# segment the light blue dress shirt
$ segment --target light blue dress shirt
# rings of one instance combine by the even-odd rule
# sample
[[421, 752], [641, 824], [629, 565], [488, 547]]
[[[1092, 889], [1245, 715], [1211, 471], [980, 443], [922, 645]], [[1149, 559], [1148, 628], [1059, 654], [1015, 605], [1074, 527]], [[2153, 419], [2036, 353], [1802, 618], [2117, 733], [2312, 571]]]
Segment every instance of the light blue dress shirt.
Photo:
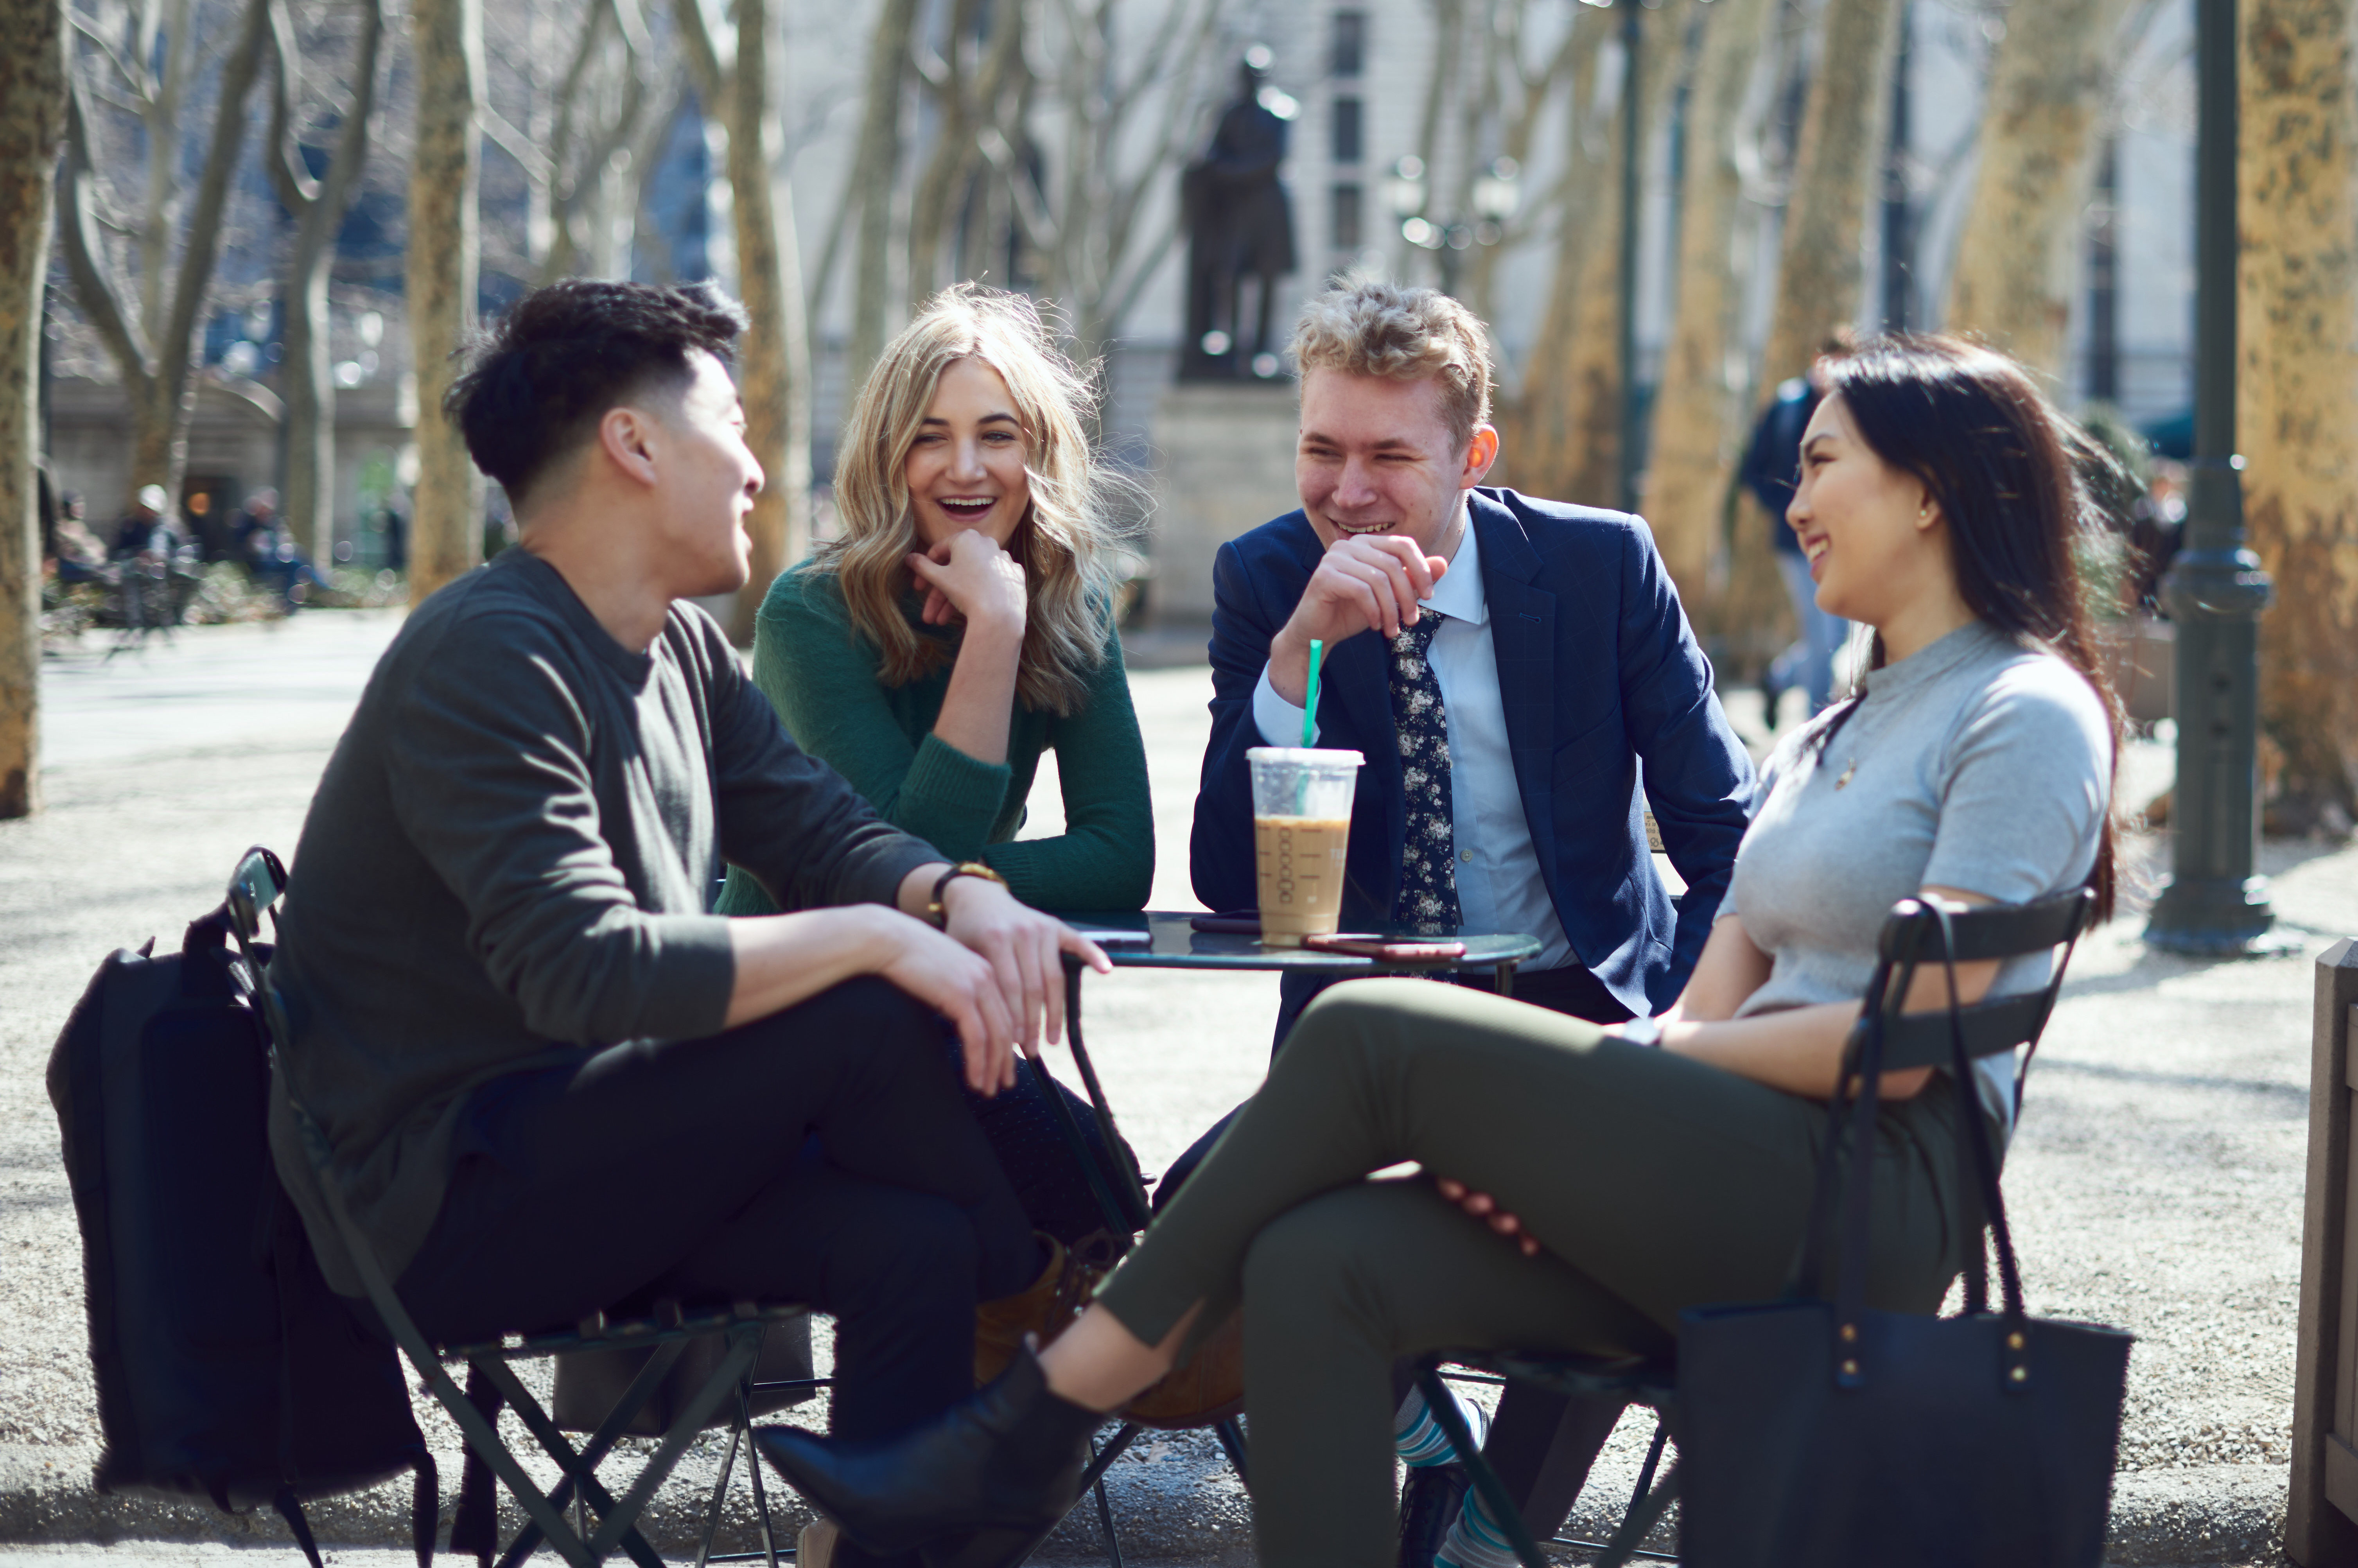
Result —
[[[1475, 531], [1467, 525], [1450, 566], [1422, 610], [1443, 616], [1427, 655], [1443, 696], [1450, 755], [1455, 872], [1463, 925], [1468, 931], [1531, 934], [1543, 944], [1532, 968], [1554, 968], [1574, 960], [1540, 867], [1514, 773]], [[1301, 745], [1305, 711], [1276, 693], [1265, 665], [1255, 692], [1254, 717], [1262, 740], [1274, 747]]]

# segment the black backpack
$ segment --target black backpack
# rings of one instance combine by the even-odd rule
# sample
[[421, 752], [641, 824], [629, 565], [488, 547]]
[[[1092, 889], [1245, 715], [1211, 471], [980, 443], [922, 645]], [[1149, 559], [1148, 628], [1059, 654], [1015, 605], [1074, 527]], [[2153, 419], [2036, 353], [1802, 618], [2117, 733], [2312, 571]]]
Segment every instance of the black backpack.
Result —
[[92, 1352], [104, 1445], [94, 1479], [99, 1491], [206, 1498], [233, 1514], [270, 1503], [287, 1520], [313, 1567], [321, 1562], [300, 1504], [416, 1473], [412, 1532], [421, 1568], [429, 1567], [437, 1526], [438, 1484], [394, 1349], [368, 1335], [326, 1283], [273, 1165], [266, 1132], [269, 1082], [268, 1038], [254, 1005], [254, 976], [227, 944], [228, 916], [219, 910], [190, 924], [178, 956], [118, 950], [103, 962], [61, 1032], [46, 1073], [82, 1237]]

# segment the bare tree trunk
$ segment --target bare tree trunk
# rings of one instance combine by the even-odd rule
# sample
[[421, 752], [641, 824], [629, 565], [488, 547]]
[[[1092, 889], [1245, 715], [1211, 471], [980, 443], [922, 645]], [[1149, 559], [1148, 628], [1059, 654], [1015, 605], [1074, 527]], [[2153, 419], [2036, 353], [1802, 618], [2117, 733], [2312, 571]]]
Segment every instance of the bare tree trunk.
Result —
[[281, 200], [298, 219], [288, 264], [279, 394], [285, 409], [286, 460], [280, 514], [323, 569], [333, 559], [335, 390], [330, 372], [329, 286], [336, 237], [357, 191], [369, 152], [384, 18], [382, 0], [361, 0], [361, 33], [354, 46], [346, 105], [329, 167], [317, 181], [309, 178], [295, 138], [295, 100], [300, 62], [283, 0], [272, 0], [276, 17], [278, 82], [270, 144], [265, 152]]
[[[124, 302], [132, 296], [113, 269], [100, 234], [93, 143], [81, 84], [69, 77], [62, 252], [82, 311], [116, 363], [130, 410], [131, 490], [159, 483], [177, 499], [193, 393], [191, 344], [219, 254], [224, 214], [245, 131], [247, 100], [258, 77], [267, 30], [266, 0], [248, 0], [237, 38], [223, 63], [213, 128], [180, 258], [168, 294], [157, 293], [160, 334], [149, 330]], [[150, 147], [150, 160], [171, 161], [168, 144]]]
[[39, 348], [58, 151], [65, 132], [64, 0], [0, 0], [0, 35], [10, 42], [0, 53], [0, 817], [26, 816], [40, 807], [38, 702], [41, 563], [36, 512]]
[[1611, 238], [1591, 221], [1611, 172], [1601, 157], [1593, 154], [1598, 57], [1609, 20], [1574, 8], [1569, 74], [1572, 98], [1567, 109], [1566, 166], [1552, 204], [1559, 227], [1548, 304], [1526, 365], [1519, 397], [1506, 414], [1502, 456], [1506, 478], [1517, 487], [1540, 495], [1566, 496], [1578, 460], [1571, 426], [1572, 384], [1569, 366], [1582, 305], [1581, 292], [1595, 249], [1612, 254]]
[[1779, 279], [1759, 384], [1769, 387], [1805, 372], [1828, 334], [1852, 325], [1861, 307], [1865, 279], [1862, 245], [1866, 213], [1883, 153], [1882, 125], [1888, 101], [1888, 70], [1900, 0], [1827, 0], [1819, 62], [1804, 114], [1781, 244]]
[[1745, 90], [1767, 41], [1774, 0], [1716, 0], [1705, 15], [1702, 50], [1686, 110], [1685, 161], [1681, 196], [1675, 316], [1653, 414], [1653, 441], [1644, 507], [1672, 577], [1693, 613], [1706, 599], [1706, 574], [1718, 543], [1721, 508], [1744, 427], [1741, 395], [1728, 376], [1743, 272], [1734, 254], [1743, 183], [1734, 140]]
[[[1582, 172], [1581, 198], [1566, 206], [1567, 249], [1577, 244], [1576, 265], [1568, 276], [1560, 259], [1557, 287], [1569, 290], [1552, 304], [1550, 319], [1560, 330], [1536, 345], [1525, 384], [1527, 402], [1534, 391], [1554, 417], [1542, 426], [1540, 460], [1515, 466], [1517, 482], [1549, 496], [1595, 505], [1619, 505], [1624, 383], [1619, 360], [1621, 228], [1639, 215], [1623, 211], [1622, 167], [1626, 139], [1624, 108], [1618, 102], [1586, 141], [1597, 149]], [[1663, 109], [1663, 86], [1673, 79], [1687, 9], [1668, 7], [1641, 12], [1639, 67], [1642, 140]], [[1582, 21], [1600, 33], [1620, 25], [1617, 18]]]
[[884, 0], [871, 38], [862, 128], [850, 178], [856, 184], [858, 220], [849, 337], [844, 365], [846, 395], [854, 394], [884, 348], [887, 320], [898, 293], [891, 245], [894, 194], [899, 189], [904, 92], [908, 76], [917, 0]]
[[2358, 200], [2353, 200], [2358, 112], [2352, 96], [2352, 0], [2249, 0], [2243, 16], [2239, 421], [2250, 535], [2274, 579], [2278, 600], [2262, 628], [2261, 723], [2284, 757], [2266, 815], [2276, 831], [2344, 830], [2358, 811]]
[[[1514, 106], [1504, 114], [1499, 144], [1501, 156], [1521, 168], [1529, 166], [1531, 143], [1548, 102], [1573, 81], [1582, 35], [1594, 29], [1567, 28], [1559, 47], [1536, 72], [1524, 62], [1524, 27], [1533, 8], [1520, 0], [1505, 0], [1506, 29], [1496, 54], [1496, 76], [1481, 84], [1482, 93]], [[1525, 222], [1518, 216], [1509, 218], [1498, 243], [1475, 245], [1466, 261], [1463, 297], [1476, 316], [1487, 321], [1493, 318], [1493, 280], [1501, 255], [1520, 242]], [[1469, 126], [1475, 95], [1469, 94]]]
[[746, 522], [752, 546], [750, 579], [738, 599], [730, 632], [739, 645], [751, 645], [758, 610], [773, 578], [808, 550], [810, 467], [809, 355], [789, 183], [772, 168], [774, 120], [768, 103], [768, 7], [765, 0], [736, 0], [736, 55], [730, 97], [729, 172], [734, 199], [736, 247], [742, 300], [753, 323], [740, 357], [740, 384], [747, 419], [747, 441], [768, 478]]
[[482, 485], [455, 424], [444, 416], [440, 405], [457, 369], [452, 360], [474, 318], [478, 260], [477, 200], [480, 152], [476, 124], [483, 77], [481, 0], [412, 0], [413, 58], [416, 79], [416, 123], [410, 187], [406, 288], [418, 406], [418, 476], [413, 498], [412, 604], [479, 565], [482, 557]]
[[[1827, 0], [1815, 78], [1810, 85], [1785, 215], [1776, 292], [1758, 387], [1771, 388], [1805, 373], [1827, 336], [1854, 325], [1863, 303], [1865, 276], [1862, 239], [1884, 152], [1884, 125], [1899, 0]], [[1793, 634], [1791, 612], [1769, 540], [1773, 522], [1748, 496], [1740, 497], [1725, 585], [1704, 611], [1721, 654], [1741, 678], [1755, 675]]]
[[939, 119], [933, 146], [912, 200], [909, 249], [909, 289], [920, 298], [950, 281], [943, 276], [944, 252], [957, 210], [985, 159], [980, 140], [988, 131], [1001, 129], [1002, 95], [1016, 86], [1023, 67], [1024, 6], [978, 0], [954, 0], [946, 49], [934, 63], [925, 81], [935, 95]]
[[1942, 317], [1949, 330], [1975, 331], [2052, 378], [2062, 373], [2071, 291], [2099, 129], [2105, 117], [2115, 39], [2129, 0], [2017, 0], [2006, 12], [1980, 124], [1978, 171]]

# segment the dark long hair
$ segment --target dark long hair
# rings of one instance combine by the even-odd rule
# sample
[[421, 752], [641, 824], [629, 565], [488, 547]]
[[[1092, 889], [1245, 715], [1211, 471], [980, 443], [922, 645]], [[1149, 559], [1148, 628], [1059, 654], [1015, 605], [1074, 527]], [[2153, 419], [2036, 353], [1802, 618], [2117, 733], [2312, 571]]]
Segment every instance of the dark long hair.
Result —
[[[1985, 346], [1943, 335], [1892, 333], [1864, 341], [1854, 351], [1821, 362], [1828, 395], [1841, 395], [1858, 437], [1885, 462], [1920, 480], [1945, 520], [1959, 594], [1978, 618], [2024, 643], [2053, 651], [2081, 673], [2103, 701], [2113, 730], [2115, 781], [2124, 730], [2122, 706], [2106, 676], [2083, 591], [2075, 546], [2083, 531], [2099, 527], [2088, 477], [2114, 460], [2050, 403], [2018, 362]], [[2102, 918], [2112, 914], [2115, 887], [2115, 823], [2108, 805], [2090, 886], [2096, 892]], [[1855, 697], [1820, 732], [1823, 742], [1846, 720]], [[1872, 644], [1868, 667], [1882, 667], [1887, 656], [1878, 633]]]

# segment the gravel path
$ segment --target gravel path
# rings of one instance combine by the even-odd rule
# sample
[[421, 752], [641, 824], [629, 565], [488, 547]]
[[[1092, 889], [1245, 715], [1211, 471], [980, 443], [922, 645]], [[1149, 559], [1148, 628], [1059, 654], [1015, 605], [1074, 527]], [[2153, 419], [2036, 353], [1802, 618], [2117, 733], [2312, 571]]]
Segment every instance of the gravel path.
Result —
[[[2276, 1563], [2288, 1460], [2313, 955], [2337, 935], [2358, 932], [2358, 850], [2271, 843], [2262, 856], [2296, 952], [2278, 958], [2212, 964], [2147, 950], [2130, 914], [2084, 943], [2039, 1064], [2006, 1179], [2035, 1311], [2100, 1319], [2136, 1332], [2111, 1560], [2123, 1563]], [[185, 921], [211, 905], [237, 853], [256, 841], [290, 852], [315, 781], [373, 659], [398, 623], [388, 615], [315, 612], [281, 625], [207, 629], [106, 665], [96, 646], [45, 665], [47, 812], [0, 827], [0, 1517], [1, 1568], [50, 1564], [223, 1565], [233, 1543], [286, 1551], [277, 1521], [225, 1520], [208, 1509], [95, 1497], [87, 1483], [98, 1440], [81, 1303], [80, 1249], [41, 1074], [59, 1024], [103, 953], [155, 935], [168, 951]], [[1274, 981], [1129, 971], [1089, 985], [1089, 1038], [1130, 1136], [1153, 1171], [1253, 1087], [1265, 1065]], [[1240, 1563], [1250, 1561], [1247, 1505], [1207, 1442], [1147, 1444], [1114, 1469], [1115, 1507], [1132, 1561]], [[1158, 809], [1157, 907], [1192, 907], [1184, 858], [1209, 680], [1200, 666], [1133, 672]], [[391, 1492], [326, 1505], [318, 1522], [352, 1568], [391, 1568], [401, 1522]], [[1646, 1432], [1634, 1418], [1615, 1437], [1580, 1515], [1596, 1530], [1634, 1478]], [[2168, 754], [2148, 745], [2131, 757], [2126, 792], [2140, 799], [2168, 781]], [[658, 1525], [665, 1549], [687, 1551], [695, 1498], [676, 1486]], [[1049, 1550], [1059, 1561], [1104, 1561], [1095, 1529], [1076, 1518]], [[456, 1435], [420, 1400], [446, 1464], [446, 1490], [456, 1482]], [[1056, 831], [1054, 788], [1036, 791], [1032, 833]], [[1729, 702], [1739, 726], [1758, 727], [1758, 698]], [[708, 1446], [687, 1467], [708, 1479], [716, 1455]], [[752, 1544], [741, 1498], [729, 1532]], [[2141, 839], [2133, 848], [2148, 871], [2159, 846]]]

